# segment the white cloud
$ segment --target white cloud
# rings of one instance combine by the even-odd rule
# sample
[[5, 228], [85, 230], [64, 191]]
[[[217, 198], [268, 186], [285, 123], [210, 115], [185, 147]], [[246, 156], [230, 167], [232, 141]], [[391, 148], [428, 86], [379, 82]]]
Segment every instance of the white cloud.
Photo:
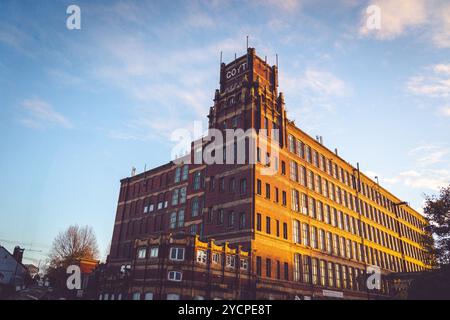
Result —
[[366, 5], [375, 5], [379, 7], [381, 11], [381, 29], [377, 29], [369, 30], [366, 25], [367, 20], [370, 15], [366, 13], [367, 7], [364, 7], [361, 13], [361, 19], [360, 23], [359, 34], [364, 37], [371, 37], [380, 40], [388, 40], [396, 38], [412, 32], [416, 32], [416, 36], [418, 35], [422, 36], [439, 48], [450, 48], [450, 6], [446, 0], [410, 0], [406, 1], [386, 0], [374, 0]]
[[301, 7], [301, 5], [302, 1], [298, 0], [256, 0], [255, 3], [260, 4], [262, 4], [270, 7], [273, 8], [279, 9], [286, 12], [290, 12], [297, 9]]
[[448, 160], [448, 156], [450, 152], [449, 148], [445, 147], [442, 147], [434, 145], [423, 145], [413, 149], [408, 153], [412, 156], [415, 157], [418, 164], [422, 166], [428, 166], [443, 162]]
[[409, 155], [414, 158], [415, 167], [412, 169], [403, 170], [394, 176], [382, 180], [385, 182], [392, 185], [396, 184], [415, 189], [426, 189], [436, 191], [450, 184], [450, 158], [449, 160], [450, 149], [446, 146], [441, 146], [429, 144], [419, 146], [410, 150]]
[[337, 97], [350, 95], [351, 91], [348, 85], [342, 80], [333, 74], [328, 72], [309, 68], [303, 74], [298, 77], [295, 77], [284, 75], [281, 81], [286, 92], [290, 91], [303, 90], [314, 92], [312, 93], [328, 96], [333, 96]]
[[191, 27], [199, 28], [203, 28], [207, 27], [209, 28], [214, 27], [216, 23], [215, 22], [212, 16], [207, 15], [205, 12], [201, 12], [199, 11], [188, 16], [187, 21], [187, 25]]
[[380, 175], [378, 173], [370, 170], [367, 170], [363, 171], [364, 174], [371, 179], [375, 181], [376, 181], [376, 177], [378, 177], [379, 179]]
[[424, 24], [426, 21], [428, 14], [425, 0], [412, 0], [404, 1], [382, 0], [371, 1], [370, 5], [374, 5], [380, 7], [381, 19], [381, 28], [379, 29], [369, 30], [366, 25], [366, 21], [369, 16], [366, 12], [366, 8], [363, 10], [361, 22], [361, 26], [359, 31], [361, 36], [372, 36], [378, 39], [383, 40], [396, 38], [404, 33], [408, 30]]
[[439, 114], [446, 117], [450, 117], [450, 106], [444, 106], [439, 109]]
[[[3, 23], [0, 20], [0, 43], [2, 43], [13, 48], [19, 52], [29, 57], [34, 57], [35, 53], [34, 50], [30, 50], [29, 47], [35, 47], [37, 43], [35, 41], [28, 33], [23, 31], [17, 27], [9, 24]], [[34, 46], [29, 45], [34, 43]]]
[[433, 20], [435, 25], [433, 27], [434, 31], [432, 37], [433, 43], [439, 48], [450, 48], [450, 4], [442, 7], [437, 11]]
[[418, 75], [412, 77], [407, 81], [406, 86], [407, 91], [414, 94], [426, 96], [434, 98], [445, 98], [450, 96], [450, 64], [438, 64], [433, 66], [426, 68], [425, 72]]
[[131, 37], [125, 34], [120, 34], [111, 39], [106, 38], [98, 44], [97, 51], [102, 53], [103, 60], [92, 72], [93, 77], [101, 82], [119, 89], [129, 96], [137, 107], [132, 107], [127, 120], [122, 128], [116, 128], [107, 134], [108, 136], [121, 139], [129, 139], [146, 140], [158, 137], [167, 138], [170, 131], [190, 125], [195, 120], [206, 120], [205, 116], [208, 112], [214, 96], [214, 89], [218, 86], [219, 58], [220, 51], [223, 51], [224, 59], [234, 57], [234, 53], [245, 51], [245, 44], [239, 36], [208, 43], [202, 47], [196, 46], [188, 47], [183, 50], [169, 51], [160, 51], [152, 41], [148, 41], [144, 36]]
[[446, 186], [450, 184], [450, 170], [446, 169], [423, 169], [421, 170], [409, 170], [401, 172], [396, 176], [390, 180], [390, 183], [397, 183], [402, 184], [408, 187], [418, 189], [427, 189], [437, 191], [441, 188]]
[[53, 110], [52, 106], [46, 102], [36, 98], [32, 99], [22, 101], [22, 106], [26, 113], [26, 116], [21, 119], [21, 123], [26, 126], [30, 128], [44, 128], [53, 125], [60, 126], [66, 128], [72, 128], [71, 122], [65, 117], [61, 114]]
[[450, 74], [450, 64], [438, 64], [433, 66], [433, 69], [435, 73], [439, 73]]
[[302, 128], [307, 131], [313, 131], [318, 128], [318, 124], [322, 122], [323, 118], [334, 112], [337, 108], [337, 104], [341, 103], [343, 98], [345, 98], [352, 94], [352, 89], [346, 82], [330, 72], [313, 68], [307, 68], [304, 72], [297, 75], [290, 74], [280, 71], [280, 87], [285, 95], [287, 109], [290, 120], [300, 120]]

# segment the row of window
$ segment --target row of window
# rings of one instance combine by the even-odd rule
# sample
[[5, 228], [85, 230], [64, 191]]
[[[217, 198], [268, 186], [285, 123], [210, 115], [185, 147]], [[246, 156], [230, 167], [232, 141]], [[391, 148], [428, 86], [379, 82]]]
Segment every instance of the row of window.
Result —
[[394, 202], [390, 200], [373, 187], [362, 181], [359, 189], [354, 175], [336, 164], [332, 160], [327, 158], [300, 140], [295, 138], [293, 135], [288, 135], [288, 147], [289, 151], [299, 157], [318, 168], [325, 173], [351, 188], [360, 190], [364, 196], [393, 213], [399, 212], [399, 214], [402, 218], [418, 228], [422, 229], [423, 225], [418, 218], [405, 210], [394, 205]]
[[[265, 231], [269, 235], [273, 233], [278, 237], [279, 237], [281, 236], [281, 232], [282, 231], [282, 235], [284, 239], [288, 240], [288, 227], [287, 223], [283, 222], [282, 226], [282, 230], [281, 230], [280, 229], [280, 222], [279, 220], [275, 220], [275, 228], [274, 232], [272, 232], [272, 226], [271, 217], [267, 216], [266, 217], [265, 221], [266, 219], [265, 226], [266, 226]], [[256, 220], [256, 227], [257, 231], [262, 231], [262, 215], [259, 213], [257, 213]]]
[[[152, 198], [145, 199], [144, 202], [143, 212], [144, 214], [152, 212], [156, 210], [159, 210], [164, 209], [168, 207], [168, 202], [165, 198], [164, 194], [160, 194], [162, 195], [162, 199], [161, 199], [155, 203], [154, 203]], [[186, 187], [181, 187], [183, 188], [177, 188], [172, 191], [171, 205], [176, 206], [180, 204], [184, 204], [186, 201]], [[156, 197], [160, 199], [160, 196]]]
[[[151, 258], [158, 258], [159, 256], [159, 247], [155, 246], [147, 248], [148, 247], [139, 247], [137, 251], [137, 257], [138, 259], [142, 259]], [[185, 257], [185, 248], [181, 247], [171, 247], [169, 253], [169, 259], [173, 261], [184, 261]]]
[[[215, 210], [209, 208], [207, 216], [207, 223], [214, 223], [214, 222], [218, 225], [225, 225], [226, 227], [231, 229], [235, 227], [236, 222], [236, 213], [232, 210], [225, 212], [226, 211], [222, 208]], [[241, 212], [238, 216], [238, 229], [242, 229], [246, 228], [246, 216], [245, 212]]]
[[121, 188], [119, 197], [119, 201], [123, 201], [126, 199], [132, 199], [141, 196], [146, 195], [150, 190], [157, 189], [170, 185], [172, 182], [177, 183], [181, 181], [188, 181], [188, 176], [189, 168], [187, 164], [182, 166], [176, 167], [174, 171], [166, 172], [156, 175], [144, 178], [142, 181], [133, 184], [126, 187]]
[[[379, 250], [363, 245], [351, 240], [316, 227], [305, 223], [301, 223], [297, 220], [293, 220], [292, 225], [292, 232], [293, 242], [314, 248], [333, 255], [339, 256], [361, 262], [369, 263], [387, 269], [399, 272], [402, 270], [401, 259]], [[420, 250], [403, 242], [404, 247], [411, 251], [406, 250], [405, 254], [420, 260], [425, 259], [425, 254]], [[272, 226], [271, 217], [266, 216], [265, 221], [265, 231], [268, 235], [272, 233]], [[262, 232], [262, 215], [257, 212], [256, 221], [256, 229]], [[283, 223], [283, 238], [288, 239], [287, 223]], [[278, 238], [280, 235], [280, 222], [275, 220], [276, 229], [275, 233]], [[393, 238], [396, 242], [396, 246], [400, 245], [397, 238]], [[402, 251], [397, 246], [395, 251]]]
[[[368, 240], [395, 251], [401, 252], [401, 248], [400, 239], [371, 225], [366, 223], [327, 204], [324, 204], [319, 200], [300, 192], [296, 189], [292, 189], [291, 202], [291, 208], [293, 211], [300, 212], [313, 218], [331, 225], [340, 229], [362, 237]], [[422, 235], [400, 223], [400, 230], [394, 219], [378, 210], [374, 209], [375, 215], [366, 216], [396, 232], [400, 231], [400, 235], [408, 234], [410, 239], [420, 244]], [[414, 258], [423, 261], [427, 258], [424, 251], [409, 244], [405, 244], [408, 249], [405, 253]], [[271, 199], [271, 185], [266, 183], [265, 198]], [[262, 183], [260, 179], [257, 179], [257, 194], [262, 196]], [[278, 188], [275, 187], [275, 202], [278, 202]], [[286, 195], [284, 191], [282, 193], [282, 200], [284, 205], [286, 199]]]
[[[290, 161], [290, 179], [329, 199], [355, 212], [359, 212], [369, 219], [393, 231], [398, 232], [395, 219], [363, 200], [358, 198], [351, 193], [324, 178], [310, 170], [308, 170], [303, 166], [294, 161]], [[409, 228], [407, 228], [412, 235], [414, 233], [416, 238], [418, 237], [419, 233]]]
[[[160, 194], [154, 199], [151, 197], [144, 200], [144, 210], [143, 208], [144, 213], [149, 213], [154, 211], [163, 209], [167, 208], [169, 203], [166, 199], [166, 194], [162, 193]], [[177, 205], [186, 203], [186, 186], [181, 188], [177, 188], [172, 191], [172, 195], [171, 204], [173, 206], [177, 206]]]
[[210, 177], [209, 191], [211, 192], [216, 190], [216, 180], [218, 180], [218, 188], [217, 188], [219, 192], [224, 192], [228, 190], [229, 193], [234, 193], [238, 190], [240, 195], [245, 195], [247, 192], [247, 179], [243, 178], [239, 180], [239, 190], [236, 189], [236, 185], [237, 183], [236, 178], [232, 177], [227, 178], [228, 182], [227, 187], [226, 189], [226, 184], [225, 177], [221, 177], [217, 179], [213, 176]]
[[[269, 200], [271, 199], [271, 186], [269, 183], [265, 183], [265, 198]], [[278, 187], [274, 187], [274, 200], [277, 204], [278, 203], [280, 202], [280, 196], [279, 198], [280, 193]], [[284, 206], [288, 205], [287, 204], [287, 196], [286, 191], [282, 191], [281, 193], [281, 204]], [[257, 183], [256, 190], [257, 195], [262, 195], [262, 183], [260, 179], [257, 179]]]
[[[147, 233], [151, 231], [151, 223], [153, 220], [153, 231], [162, 231], [164, 218], [160, 214], [160, 216], [155, 215], [152, 220], [150, 216], [145, 219], [137, 220], [133, 220], [126, 223], [126, 228], [125, 228], [127, 236]], [[185, 221], [185, 210], [186, 209], [182, 208], [178, 210], [171, 212], [169, 216], [168, 224], [168, 228], [171, 229], [183, 228]], [[196, 234], [203, 235], [203, 223], [198, 223], [196, 224], [190, 224], [188, 232], [194, 235]], [[194, 217], [200, 213], [202, 209], [201, 208], [202, 205], [196, 196], [191, 203], [193, 207], [191, 213], [193, 217]]]
[[[152, 212], [156, 210], [160, 210], [168, 207], [167, 192], [159, 194], [155, 197], [150, 197], [144, 200], [144, 204], [143, 209], [144, 214]], [[179, 204], [184, 204], [186, 201], [186, 195], [187, 187], [180, 187], [182, 188], [177, 188], [172, 191], [171, 202], [171, 206], [176, 206]], [[177, 167], [175, 170], [175, 183], [182, 181], [186, 181], [188, 178], [188, 165], [184, 165], [181, 167]], [[201, 171], [194, 172], [193, 190], [199, 190], [203, 186], [204, 188], [204, 181], [203, 176]]]
[[[364, 270], [324, 260], [302, 255], [296, 253], [294, 256], [293, 279], [294, 281], [299, 282], [327, 287], [331, 287], [340, 289], [357, 290], [364, 291], [366, 288], [364, 284], [361, 280], [364, 279]], [[382, 291], [385, 291], [386, 287], [382, 287]]]
[[397, 272], [401, 272], [403, 268], [401, 258], [394, 256], [382, 251], [375, 249], [338, 235], [313, 226], [306, 223], [302, 223], [297, 220], [293, 220], [293, 242], [299, 244], [319, 250], [328, 254], [369, 264], [374, 265]]
[[[286, 262], [282, 263], [281, 261], [277, 260], [273, 262], [271, 258], [266, 258], [265, 261], [265, 277], [270, 278], [274, 277], [279, 280], [282, 279], [288, 281], [289, 279], [289, 264]], [[259, 255], [256, 258], [256, 273], [258, 276], [262, 276], [262, 259]], [[273, 263], [275, 263], [275, 269], [273, 274], [272, 267]], [[282, 276], [282, 272], [283, 270], [283, 274]]]
[[[213, 264], [222, 264], [222, 262], [225, 262], [225, 267], [232, 268], [237, 268], [236, 261], [237, 259], [239, 263], [240, 269], [247, 270], [248, 268], [248, 258], [242, 258], [238, 259], [238, 256], [234, 255], [225, 255], [225, 259], [223, 259], [224, 255], [221, 253], [216, 252], [212, 252], [209, 258]], [[153, 246], [148, 248], [146, 247], [139, 247], [137, 251], [137, 259], [141, 259], [152, 258], [159, 258], [159, 247]], [[181, 247], [171, 247], [169, 253], [169, 259], [173, 261], [185, 261], [185, 248]], [[206, 264], [208, 261], [208, 251], [199, 249], [196, 252], [196, 261], [199, 263]], [[181, 278], [178, 280], [181, 281]]]
[[[133, 300], [153, 300], [154, 296], [153, 292], [145, 292], [143, 295], [139, 292], [133, 292], [131, 296], [132, 301]], [[122, 293], [114, 294], [103, 293], [99, 295], [99, 300], [122, 300]], [[178, 294], [173, 293], [169, 293], [167, 294], [166, 295], [166, 300], [180, 300], [181, 296]], [[195, 300], [204, 300], [204, 296], [196, 296], [192, 299]], [[220, 298], [215, 296], [214, 300], [223, 300]]]
[[[152, 292], [147, 292], [142, 295], [140, 292], [133, 292], [131, 296], [132, 301], [133, 300], [153, 300], [154, 296]], [[98, 299], [101, 300], [122, 300], [123, 295], [121, 294], [123, 293], [116, 293], [118, 294], [113, 293], [109, 294], [110, 293], [103, 293], [101, 294], [100, 294]], [[166, 295], [166, 299], [169, 300], [180, 300], [180, 295], [178, 294], [170, 293]], [[203, 297], [199, 296], [198, 296], [193, 299], [196, 300], [203, 300]]]
[[[390, 249], [399, 252], [403, 251], [402, 250], [400, 241], [408, 247], [408, 251], [403, 252], [418, 260], [425, 261], [426, 255], [424, 251], [415, 246], [413, 246], [394, 236], [347, 214], [327, 204], [324, 205], [321, 201], [314, 198], [303, 193], [300, 194], [297, 190], [292, 189], [292, 210], [301, 212], [306, 215], [340, 229], [351, 233]], [[421, 236], [416, 232], [414, 239], [420, 244]], [[402, 228], [399, 233], [402, 235]]]
[[[222, 253], [214, 252], [210, 253], [208, 258], [208, 251], [199, 249], [196, 252], [196, 261], [201, 264], [206, 264], [210, 259], [212, 264], [221, 265], [224, 261], [225, 267], [233, 269], [237, 268], [237, 262], [238, 256], [232, 255], [225, 255], [225, 260]], [[238, 262], [239, 262], [239, 269], [244, 270], [248, 270], [248, 258], [240, 258]]]

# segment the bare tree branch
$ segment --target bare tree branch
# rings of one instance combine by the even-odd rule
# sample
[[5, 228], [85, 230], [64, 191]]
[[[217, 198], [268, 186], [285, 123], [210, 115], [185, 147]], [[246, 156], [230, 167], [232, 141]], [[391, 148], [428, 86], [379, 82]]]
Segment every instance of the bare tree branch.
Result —
[[90, 226], [79, 227], [77, 224], [69, 227], [66, 231], [60, 232], [54, 240], [49, 256], [50, 260], [50, 267], [56, 268], [70, 264], [79, 259], [97, 259], [99, 253], [96, 238], [93, 230]]

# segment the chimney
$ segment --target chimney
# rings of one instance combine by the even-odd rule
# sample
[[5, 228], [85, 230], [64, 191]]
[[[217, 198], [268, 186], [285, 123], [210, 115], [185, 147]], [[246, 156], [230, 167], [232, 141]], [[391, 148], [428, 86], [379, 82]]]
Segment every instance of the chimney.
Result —
[[13, 254], [14, 259], [19, 263], [22, 263], [24, 249], [23, 249], [18, 246], [17, 245], [14, 249]]
[[339, 149], [335, 148], [335, 154], [338, 155], [338, 150]]

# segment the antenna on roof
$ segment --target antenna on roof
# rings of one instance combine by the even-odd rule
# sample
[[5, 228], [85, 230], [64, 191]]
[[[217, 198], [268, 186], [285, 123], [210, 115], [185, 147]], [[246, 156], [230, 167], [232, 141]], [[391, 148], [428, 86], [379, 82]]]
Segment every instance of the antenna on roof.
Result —
[[278, 54], [276, 54], [276, 64], [278, 70]]
[[249, 45], [249, 37], [247, 34], [246, 39], [246, 47], [248, 51]]
[[220, 64], [222, 64], [222, 50], [220, 53]]

